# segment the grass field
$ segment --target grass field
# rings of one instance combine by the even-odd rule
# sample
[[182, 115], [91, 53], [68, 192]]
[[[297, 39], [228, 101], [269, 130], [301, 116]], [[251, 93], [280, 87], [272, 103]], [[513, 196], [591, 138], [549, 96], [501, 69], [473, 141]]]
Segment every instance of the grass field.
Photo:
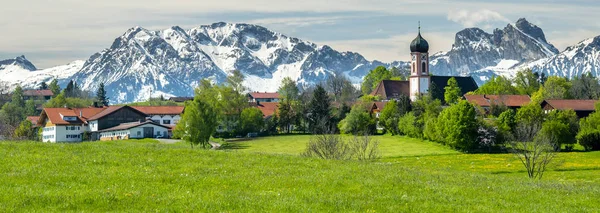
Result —
[[135, 211], [264, 212], [513, 212], [596, 212], [600, 203], [600, 188], [597, 171], [600, 160], [600, 153], [560, 153], [559, 158], [562, 162], [542, 181], [529, 181], [509, 155], [460, 154], [440, 145], [411, 139], [378, 135], [383, 158], [375, 162], [331, 161], [298, 157], [298, 153], [302, 152], [309, 136], [281, 136], [226, 144], [227, 150], [223, 151], [192, 149], [186, 144], [161, 144], [153, 140], [101, 142], [74, 144], [59, 144], [0, 142], [0, 212], [23, 211]]

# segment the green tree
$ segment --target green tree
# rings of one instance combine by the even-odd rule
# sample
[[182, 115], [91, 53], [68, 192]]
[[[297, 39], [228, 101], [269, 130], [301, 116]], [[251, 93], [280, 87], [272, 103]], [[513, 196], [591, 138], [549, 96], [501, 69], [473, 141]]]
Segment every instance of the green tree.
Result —
[[53, 97], [56, 97], [59, 93], [60, 95], [61, 89], [59, 85], [58, 86], [58, 81], [55, 79], [53, 79], [50, 84], [49, 87], [49, 88], [53, 93]]
[[196, 96], [193, 101], [186, 102], [185, 111], [180, 122], [175, 126], [174, 135], [190, 143], [192, 148], [196, 145], [202, 145], [203, 149], [209, 147], [209, 140], [212, 134], [216, 131], [217, 121], [216, 110], [204, 100], [197, 96]]
[[53, 98], [49, 101], [44, 104], [44, 107], [49, 108], [61, 108], [67, 106], [67, 103], [64, 92], [62, 92]]
[[17, 86], [14, 90], [11, 96], [11, 103], [14, 104], [19, 107], [24, 107], [25, 105], [24, 96], [24, 92], [21, 86], [19, 85], [17, 85]]
[[511, 80], [507, 79], [506, 77], [500, 76], [496, 76], [494, 77], [493, 77], [488, 81], [472, 93], [475, 93], [473, 94], [486, 95], [512, 95], [519, 94], [518, 90], [513, 86]]
[[514, 79], [513, 80], [515, 83], [517, 91], [521, 94], [529, 95], [531, 96], [534, 92], [538, 91], [541, 85], [540, 82], [539, 75], [534, 74], [531, 69], [523, 69], [525, 70], [518, 71]]
[[33, 100], [27, 100], [25, 103], [24, 112], [24, 116], [33, 116], [37, 115], [36, 110], [37, 112], [35, 101]]
[[291, 131], [291, 127], [295, 122], [296, 117], [297, 113], [295, 113], [294, 108], [292, 101], [291, 101], [287, 99], [283, 99], [283, 101], [280, 101], [278, 105], [278, 111], [277, 109], [279, 126], [284, 132], [290, 133]]
[[390, 80], [392, 77], [392, 73], [384, 67], [382, 66], [378, 66], [378, 67], [373, 70], [372, 70], [363, 78], [363, 82], [361, 86], [361, 90], [363, 94], [363, 95], [367, 95], [371, 93], [377, 86], [382, 80]]
[[524, 106], [518, 109], [516, 115], [516, 121], [518, 124], [531, 125], [541, 125], [541, 124], [544, 120], [544, 114], [542, 109], [540, 105], [536, 103], [531, 103], [529, 104]]
[[250, 107], [252, 108], [247, 108], [242, 111], [241, 118], [242, 128], [245, 134], [246, 133], [255, 133], [260, 132], [262, 128], [264, 125], [264, 121], [262, 112], [258, 108]]
[[278, 90], [278, 94], [280, 95], [280, 99], [287, 100], [298, 100], [299, 96], [299, 90], [297, 86], [296, 82], [289, 77], [285, 77], [282, 81], [281, 85]]
[[75, 92], [74, 93], [75, 88], [73, 80], [70, 80], [65, 89], [62, 91], [65, 95], [65, 97], [73, 97]]
[[41, 90], [45, 90], [48, 89], [48, 84], [47, 86], [46, 82], [42, 81], [39, 86], [40, 91]]
[[349, 134], [360, 135], [364, 135], [373, 134], [375, 130], [375, 120], [372, 118], [367, 109], [363, 104], [357, 104], [352, 107], [351, 111], [347, 115], [338, 125], [338, 127], [342, 133]]
[[449, 104], [454, 104], [458, 102], [460, 98], [461, 93], [461, 89], [458, 84], [458, 83], [454, 77], [453, 77], [449, 79], [447, 83], [448, 85], [443, 89], [445, 89], [444, 98], [446, 103]]
[[409, 137], [416, 138], [422, 138], [423, 136], [422, 129], [418, 126], [417, 122], [417, 118], [415, 116], [413, 112], [409, 112], [403, 116], [399, 119], [398, 127], [400, 135], [405, 135]]
[[400, 118], [410, 111], [410, 102], [406, 103], [406, 99], [411, 100], [406, 96], [402, 96], [399, 101], [394, 100], [387, 102], [384, 108], [381, 112], [379, 118], [379, 125], [383, 126], [383, 127], [393, 135], [397, 135], [400, 134], [398, 127], [398, 125]]
[[317, 85], [317, 86], [314, 92], [311, 100], [308, 107], [310, 129], [313, 134], [320, 134], [325, 133], [332, 130], [329, 122], [331, 117], [330, 112], [330, 101], [326, 91], [321, 85]]
[[106, 92], [104, 88], [104, 83], [100, 83], [99, 87], [96, 93], [96, 101], [104, 106], [108, 106], [109, 104], [109, 99], [106, 95]]
[[467, 101], [461, 100], [456, 104], [444, 109], [436, 120], [436, 125], [427, 125], [427, 128], [435, 128], [435, 132], [438, 134], [437, 137], [442, 140], [440, 142], [462, 151], [470, 151], [478, 147], [477, 139], [478, 137], [478, 122], [476, 115], [475, 107]]
[[570, 95], [569, 96], [569, 91], [571, 87], [571, 82], [569, 82], [566, 78], [557, 76], [551, 76], [545, 81], [544, 86], [543, 86], [546, 92], [545, 99], [568, 99]]
[[14, 135], [16, 138], [23, 139], [32, 139], [34, 138], [36, 133], [32, 127], [33, 126], [31, 122], [29, 120], [25, 119], [19, 125], [17, 129], [15, 129], [15, 131]]
[[588, 72], [588, 73], [582, 75], [578, 77], [576, 77], [571, 81], [572, 85], [569, 91], [570, 97], [577, 99], [600, 99], [600, 85], [598, 81], [592, 74]]
[[234, 91], [241, 94], [245, 93], [246, 89], [243, 85], [243, 80], [244, 82], [245, 77], [242, 73], [242, 72], [238, 70], [234, 70], [231, 75], [227, 77], [227, 82], [228, 86], [232, 87]]

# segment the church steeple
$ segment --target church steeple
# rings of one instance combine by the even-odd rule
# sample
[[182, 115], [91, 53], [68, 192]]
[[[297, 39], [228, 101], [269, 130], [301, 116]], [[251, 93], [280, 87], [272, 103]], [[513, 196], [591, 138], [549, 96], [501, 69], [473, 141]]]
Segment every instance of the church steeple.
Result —
[[428, 55], [429, 46], [427, 41], [422, 37], [420, 32], [421, 28], [419, 21], [418, 34], [416, 38], [412, 41], [410, 46], [411, 54], [411, 74], [409, 78], [410, 90], [410, 95], [412, 101], [416, 100], [418, 96], [428, 93], [430, 83]]

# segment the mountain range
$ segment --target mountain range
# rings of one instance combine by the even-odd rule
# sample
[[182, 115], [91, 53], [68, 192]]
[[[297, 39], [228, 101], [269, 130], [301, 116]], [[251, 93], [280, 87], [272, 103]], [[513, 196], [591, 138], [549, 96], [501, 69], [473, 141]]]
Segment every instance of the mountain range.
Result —
[[[252, 91], [276, 91], [283, 77], [290, 77], [303, 86], [308, 86], [322, 81], [333, 75], [346, 75], [354, 84], [359, 84], [364, 76], [377, 66], [406, 68], [409, 62], [399, 61], [388, 63], [367, 60], [358, 53], [337, 51], [326, 45], [320, 45], [274, 32], [260, 26], [248, 24], [216, 23], [186, 30], [176, 26], [164, 30], [154, 31], [135, 26], [113, 41], [111, 46], [91, 56], [86, 61], [75, 61], [66, 65], [40, 70], [23, 56], [8, 60], [0, 61], [0, 75], [2, 80], [32, 88], [42, 81], [48, 82], [56, 78], [63, 87], [71, 78], [84, 89], [95, 91], [100, 83], [104, 83], [112, 103], [123, 103], [147, 100], [150, 96], [191, 96], [200, 79], [209, 79], [217, 83], [223, 82], [233, 70], [239, 70], [246, 75], [245, 85]], [[430, 58], [430, 70], [435, 75], [471, 75], [480, 84], [497, 75], [512, 76], [518, 70], [529, 67], [535, 71], [572, 78], [587, 72], [599, 75], [600, 63], [600, 37], [587, 39], [561, 52], [547, 41], [542, 29], [524, 19], [520, 19], [515, 23], [489, 33], [477, 28], [468, 28], [457, 33], [451, 50], [432, 54]]]

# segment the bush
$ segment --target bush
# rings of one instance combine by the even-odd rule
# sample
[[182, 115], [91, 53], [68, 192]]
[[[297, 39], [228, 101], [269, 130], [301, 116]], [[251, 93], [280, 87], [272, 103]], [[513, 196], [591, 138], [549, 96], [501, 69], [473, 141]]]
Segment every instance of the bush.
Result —
[[371, 116], [364, 106], [358, 104], [353, 106], [351, 110], [347, 115], [338, 125], [338, 127], [342, 133], [358, 135], [373, 134], [376, 128], [375, 120]]
[[312, 136], [307, 145], [306, 151], [301, 155], [308, 157], [315, 157], [323, 159], [348, 160], [354, 158], [360, 160], [369, 160], [379, 158], [378, 141], [372, 139], [367, 135], [360, 137], [354, 137], [352, 140], [346, 141], [339, 135], [331, 134], [323, 134]]
[[598, 130], [594, 130], [590, 131], [583, 131], [581, 132], [577, 135], [577, 139], [578, 143], [584, 147], [586, 151], [596, 151], [600, 150], [600, 131]]
[[[462, 100], [457, 103], [443, 110], [440, 114], [435, 123], [428, 123], [426, 126], [428, 135], [431, 137], [435, 137], [435, 140], [461, 151], [470, 151], [478, 147], [477, 141], [479, 125], [476, 116], [475, 107], [467, 101]], [[435, 128], [432, 131], [431, 128]]]
[[405, 135], [409, 137], [416, 138], [421, 138], [422, 136], [422, 131], [417, 124], [417, 119], [413, 112], [410, 112], [400, 118], [399, 121], [398, 126], [399, 132], [401, 135]]

